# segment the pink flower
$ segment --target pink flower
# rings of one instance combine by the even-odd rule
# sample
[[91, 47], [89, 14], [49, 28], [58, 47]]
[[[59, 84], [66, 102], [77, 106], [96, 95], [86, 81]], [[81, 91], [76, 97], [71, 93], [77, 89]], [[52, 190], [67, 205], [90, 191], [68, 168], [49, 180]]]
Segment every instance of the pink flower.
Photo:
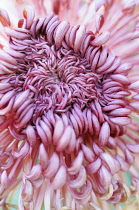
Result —
[[[0, 21], [0, 128], [0, 205], [4, 209], [9, 209], [16, 206], [19, 210], [62, 209], [80, 210], [99, 209], [109, 209], [112, 204], [116, 206], [120, 203], [132, 203], [132, 198], [138, 196], [139, 187], [138, 158], [139, 148], [138, 127], [139, 97], [139, 76], [138, 72], [139, 64], [139, 39], [138, 4], [135, 0], [123, 1], [114, 0], [74, 1], [70, 0], [26, 1], [10, 1], [1, 0]], [[16, 196], [14, 192], [18, 192], [18, 199], [17, 203], [11, 198]], [[138, 208], [138, 201], [129, 207]], [[128, 174], [131, 183], [125, 178]]]

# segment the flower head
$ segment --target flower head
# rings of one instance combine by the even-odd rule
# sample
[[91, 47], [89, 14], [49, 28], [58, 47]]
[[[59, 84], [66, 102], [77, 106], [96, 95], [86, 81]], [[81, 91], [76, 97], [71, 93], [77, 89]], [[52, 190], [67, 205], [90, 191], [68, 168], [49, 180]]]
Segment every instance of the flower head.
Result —
[[[122, 2], [116, 1], [76, 1], [74, 5], [72, 1], [54, 0], [45, 5], [45, 1], [34, 1], [34, 7], [36, 11], [36, 16], [33, 8], [29, 6], [23, 10], [23, 16], [15, 23], [10, 21], [9, 16], [5, 9], [0, 10], [1, 31], [0, 68], [0, 156], [1, 163], [0, 176], [0, 193], [1, 199], [0, 204], [3, 208], [10, 209], [11, 194], [20, 186], [18, 204], [18, 209], [33, 209], [37, 210], [42, 208], [49, 209], [108, 209], [109, 203], [131, 202], [130, 198], [137, 196], [139, 179], [136, 153], [139, 153], [138, 132], [139, 90], [138, 63], [139, 55], [138, 42], [139, 34], [137, 6], [135, 1]], [[125, 174], [131, 174], [131, 186], [128, 185], [125, 179]], [[23, 2], [16, 1], [16, 5], [23, 7]]]

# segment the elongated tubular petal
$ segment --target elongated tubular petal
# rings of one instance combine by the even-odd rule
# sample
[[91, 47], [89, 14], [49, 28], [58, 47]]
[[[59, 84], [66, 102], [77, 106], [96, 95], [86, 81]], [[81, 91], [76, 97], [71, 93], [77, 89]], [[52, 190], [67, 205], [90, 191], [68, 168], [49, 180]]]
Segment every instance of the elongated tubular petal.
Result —
[[48, 125], [42, 120], [40, 120], [40, 125], [43, 130], [45, 133], [47, 137], [48, 141], [48, 143], [51, 143], [52, 139], [52, 133]]
[[36, 126], [37, 132], [43, 144], [46, 146], [48, 145], [48, 141], [47, 137], [45, 133], [39, 124], [37, 122]]
[[91, 45], [96, 46], [101, 46], [106, 43], [109, 39], [110, 37], [110, 33], [109, 32], [105, 32], [103, 33], [94, 39], [91, 43]]
[[28, 7], [25, 8], [23, 12], [23, 14], [26, 20], [26, 28], [29, 29], [30, 29], [31, 26], [35, 16], [35, 13], [33, 8], [28, 6]]
[[30, 180], [36, 180], [40, 177], [42, 172], [42, 168], [41, 164], [37, 164], [35, 165], [34, 165], [29, 174], [25, 174], [25, 177]]
[[10, 26], [10, 19], [8, 14], [6, 10], [4, 9], [0, 9], [0, 22], [1, 22], [3, 26]]
[[61, 46], [63, 39], [66, 33], [70, 26], [68, 22], [66, 21], [62, 21], [58, 26], [55, 33], [55, 38], [54, 36], [56, 46], [59, 47]]
[[63, 166], [60, 166], [60, 167], [56, 174], [52, 183], [53, 188], [56, 190], [62, 188], [62, 187], [66, 182], [67, 173], [66, 170], [65, 166], [61, 165]]
[[87, 197], [88, 197], [92, 190], [92, 186], [90, 181], [87, 180], [86, 186], [84, 188], [84, 192], [81, 193], [77, 191], [76, 190], [69, 187], [68, 188], [72, 196], [76, 199], [81, 200], [86, 198]]
[[34, 126], [28, 125], [26, 129], [27, 139], [29, 143], [32, 147], [35, 147], [36, 146], [36, 142], [37, 138], [36, 137], [36, 133], [33, 127]]
[[14, 72], [10, 70], [6, 67], [0, 63], [0, 75], [9, 74], [9, 73], [13, 73]]
[[8, 36], [16, 38], [20, 40], [24, 40], [25, 39], [30, 38], [30, 34], [19, 32], [18, 32], [14, 30], [8, 29], [10, 28], [5, 27], [5, 32], [7, 35]]
[[72, 175], [78, 173], [82, 164], [83, 160], [83, 156], [84, 158], [83, 153], [84, 152], [80, 151], [77, 156], [72, 163], [72, 166], [71, 167], [67, 169], [68, 173]]
[[5, 108], [0, 110], [0, 115], [4, 115], [9, 112], [11, 111], [13, 104], [14, 100], [14, 96], [13, 99], [12, 97], [8, 104], [6, 108], [5, 106]]
[[72, 132], [70, 141], [67, 149], [66, 150], [67, 153], [69, 154], [75, 150], [76, 144], [76, 136], [74, 131], [72, 128]]
[[81, 144], [84, 155], [85, 159], [90, 162], [93, 162], [95, 158], [95, 156], [93, 152], [90, 148], [83, 144], [82, 145]]
[[6, 103], [10, 101], [10, 99], [14, 96], [15, 92], [15, 90], [10, 90], [12, 91], [9, 91], [5, 94], [4, 95], [0, 100], [0, 108], [6, 104]]
[[8, 63], [15, 65], [17, 65], [17, 63], [16, 59], [11, 56], [3, 50], [0, 50], [0, 59]]
[[104, 189], [108, 189], [110, 185], [112, 177], [111, 173], [110, 173], [106, 167], [102, 165], [98, 173], [100, 183]]
[[117, 108], [119, 109], [112, 110], [109, 114], [109, 115], [117, 117], [117, 116], [121, 117], [119, 116], [123, 117], [121, 116], [126, 116], [130, 114], [131, 114], [131, 110], [127, 108]]
[[24, 58], [25, 56], [26, 55], [20, 52], [15, 51], [15, 50], [4, 47], [5, 48], [3, 48], [5, 52], [9, 54], [11, 56], [17, 58]]
[[60, 119], [56, 121], [54, 129], [53, 137], [53, 141], [54, 145], [56, 145], [63, 133], [64, 129], [64, 125], [62, 120]]
[[50, 159], [47, 167], [44, 172], [44, 176], [49, 179], [55, 175], [59, 167], [59, 155], [58, 157], [57, 153], [54, 152]]
[[130, 144], [126, 144], [126, 147], [129, 148], [127, 149], [133, 153], [139, 153], [139, 144], [134, 145]]
[[7, 89], [11, 87], [11, 84], [7, 83], [2, 83], [1, 81], [0, 86], [0, 90], [2, 90]]
[[42, 166], [42, 168], [46, 168], [48, 164], [49, 158], [45, 148], [43, 144], [40, 144], [39, 151], [40, 158], [40, 162]]
[[125, 76], [120, 74], [115, 74], [111, 76], [112, 79], [118, 82], [119, 82], [124, 85], [129, 85], [130, 84], [130, 80]]
[[86, 167], [86, 169], [89, 174], [93, 174], [97, 172], [99, 169], [102, 163], [100, 158], [99, 158], [93, 162]]
[[103, 161], [105, 161], [110, 170], [110, 171], [112, 174], [113, 175], [119, 171], [120, 170], [120, 166], [119, 162], [112, 157], [112, 156], [107, 153], [101, 153], [101, 155], [100, 156]]
[[106, 122], [105, 121], [102, 125], [100, 132], [98, 141], [98, 145], [102, 146], [106, 145], [110, 135], [110, 128], [108, 123]]
[[69, 180], [67, 184], [72, 188], [79, 188], [84, 185], [85, 182], [87, 177], [86, 175], [86, 171], [84, 167], [85, 166], [81, 166], [79, 173], [76, 179], [72, 180]]
[[24, 145], [24, 147], [23, 145], [19, 152], [13, 152], [14, 157], [18, 158], [22, 158], [21, 159], [27, 155], [29, 151], [30, 148], [28, 142], [26, 141]]
[[57, 146], [56, 150], [57, 148], [57, 151], [61, 151], [65, 149], [69, 144], [71, 138], [72, 132], [72, 127], [71, 126], [67, 126], [64, 131], [61, 137], [58, 142]]
[[74, 45], [74, 51], [77, 52], [79, 51], [83, 38], [85, 35], [85, 26], [83, 25], [81, 25], [77, 31], [76, 34]]
[[130, 63], [123, 63], [125, 64], [121, 64], [115, 71], [115, 73], [120, 74], [121, 73], [125, 75], [127, 75], [128, 72], [132, 69], [133, 65]]
[[15, 101], [13, 107], [13, 109], [15, 109], [19, 108], [20, 105], [23, 104], [23, 101], [24, 103], [29, 95], [30, 91], [29, 89], [27, 90], [26, 90], [22, 92], [16, 96]]
[[127, 125], [131, 122], [131, 118], [129, 117], [117, 117], [113, 118], [110, 118], [110, 119], [114, 124], [121, 125], [122, 126]]
[[30, 120], [32, 117], [34, 111], [34, 107], [31, 107], [22, 119], [19, 123], [15, 125], [16, 128], [20, 128], [25, 126]]

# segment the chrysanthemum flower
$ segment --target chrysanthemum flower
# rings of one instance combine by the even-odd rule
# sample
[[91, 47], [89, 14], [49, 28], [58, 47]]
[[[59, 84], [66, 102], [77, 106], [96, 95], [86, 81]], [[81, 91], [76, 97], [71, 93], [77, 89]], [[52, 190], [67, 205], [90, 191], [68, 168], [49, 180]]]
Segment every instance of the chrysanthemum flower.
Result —
[[[120, 208], [120, 203], [124, 203], [131, 208], [138, 209], [139, 175], [138, 155], [139, 151], [139, 140], [138, 136], [139, 128], [138, 122], [139, 102], [139, 19], [138, 4], [133, 0], [126, 1], [112, 0], [79, 0], [75, 1], [71, 0], [10, 1], [0, 0], [0, 25], [0, 205], [3, 209], [36, 210], [69, 209], [73, 210], [106, 209], [116, 207]], [[17, 202], [12, 198], [17, 198]]]

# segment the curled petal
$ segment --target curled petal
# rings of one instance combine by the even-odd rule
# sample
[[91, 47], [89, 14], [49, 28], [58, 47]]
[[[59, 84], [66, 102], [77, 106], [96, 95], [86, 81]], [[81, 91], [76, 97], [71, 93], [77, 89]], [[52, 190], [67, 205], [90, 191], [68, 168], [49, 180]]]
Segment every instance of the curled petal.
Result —
[[125, 85], [129, 85], [130, 83], [129, 79], [125, 76], [120, 74], [115, 74], [111, 76], [112, 79], [120, 83], [121, 84]]
[[93, 46], [101, 46], [106, 43], [109, 39], [110, 37], [110, 33], [109, 32], [105, 32], [103, 33], [94, 39], [91, 43]]
[[121, 64], [115, 71], [115, 73], [119, 74], [122, 73], [126, 75], [127, 75], [127, 73], [132, 69], [133, 65], [130, 63], [123, 63], [125, 64]]
[[54, 152], [50, 159], [48, 163], [48, 165], [44, 172], [44, 176], [49, 179], [49, 178], [53, 177], [56, 173], [59, 167], [59, 158], [57, 154], [57, 153]]
[[62, 187], [66, 182], [66, 175], [67, 175], [65, 166], [62, 165], [57, 172], [52, 183], [53, 188], [56, 190], [62, 188]]
[[86, 169], [89, 174], [93, 174], [97, 172], [99, 169], [102, 163], [100, 158], [99, 158], [92, 163], [87, 166]]
[[34, 165], [29, 174], [25, 174], [25, 177], [30, 180], [35, 180], [39, 178], [41, 176], [42, 172], [42, 168], [41, 164], [38, 164]]
[[47, 167], [48, 163], [49, 160], [48, 155], [45, 148], [43, 144], [40, 144], [39, 150], [40, 160], [42, 167], [45, 168]]
[[108, 123], [106, 122], [104, 122], [101, 128], [99, 136], [98, 143], [101, 147], [102, 146], [106, 144], [107, 144], [108, 138], [109, 140], [110, 132], [110, 128]]
[[83, 25], [81, 25], [77, 31], [76, 34], [76, 36], [74, 44], [74, 51], [77, 52], [78, 52], [78, 51], [80, 48], [83, 38], [85, 35], [85, 26]]
[[30, 34], [26, 33], [19, 32], [14, 30], [12, 30], [6, 27], [5, 30], [5, 32], [7, 35], [8, 36], [16, 38], [20, 40], [24, 40], [25, 39], [30, 38]]
[[130, 114], [131, 114], [131, 110], [127, 108], [117, 108], [119, 109], [112, 110], [109, 114], [109, 115], [117, 117], [115, 116], [120, 116], [118, 117], [122, 116], [120, 117], [125, 116], [126, 116]]
[[36, 134], [34, 129], [33, 126], [29, 125], [28, 125], [26, 129], [27, 138], [29, 142], [32, 147], [36, 146], [36, 142], [37, 138], [36, 140]]
[[0, 59], [11, 64], [16, 65], [17, 65], [17, 63], [16, 59], [11, 56], [3, 50], [0, 50]]
[[93, 152], [90, 148], [83, 144], [82, 145], [81, 144], [84, 155], [85, 159], [90, 162], [93, 162], [95, 158], [95, 156]]
[[105, 161], [109, 168], [111, 173], [114, 174], [118, 172], [119, 172], [120, 168], [120, 166], [119, 162], [112, 157], [112, 156], [107, 153], [101, 153], [101, 155], [100, 156], [103, 161]]
[[68, 22], [66, 21], [62, 21], [58, 26], [55, 33], [55, 43], [57, 47], [60, 47], [62, 43], [62, 41], [66, 33], [70, 26]]
[[24, 103], [28, 97], [30, 92], [29, 88], [28, 90], [26, 90], [22, 92], [16, 96], [15, 101], [13, 107], [13, 109], [16, 109], [20, 107], [20, 105]]
[[72, 128], [72, 132], [70, 141], [67, 149], [67, 153], [69, 153], [69, 154], [75, 150], [76, 144], [76, 136], [74, 131]]
[[69, 187], [68, 188], [70, 192], [75, 199], [81, 200], [86, 198], [87, 197], [88, 197], [92, 190], [92, 186], [90, 181], [87, 180], [87, 182], [85, 186], [84, 187], [84, 192], [81, 193], [77, 191], [76, 190]]
[[110, 118], [110, 119], [114, 124], [121, 125], [122, 126], [127, 125], [131, 123], [131, 118], [129, 117], [117, 117], [113, 118]]
[[24, 127], [30, 120], [32, 117], [34, 111], [34, 107], [31, 107], [27, 112], [25, 115], [24, 117], [23, 115], [23, 117], [19, 123], [15, 124], [15, 127], [18, 128]]
[[27, 155], [29, 151], [30, 147], [27, 141], [26, 141], [24, 145], [25, 146], [22, 146], [19, 152], [13, 152], [14, 157], [18, 158], [22, 158], [21, 159]]
[[102, 165], [98, 173], [98, 177], [99, 175], [98, 180], [99, 180], [101, 185], [102, 185], [104, 189], [108, 189], [111, 183], [112, 175], [111, 174], [106, 167]]
[[68, 173], [72, 175], [78, 173], [82, 164], [83, 160], [83, 156], [84, 158], [83, 153], [81, 150], [78, 154], [78, 155], [74, 160], [72, 163], [72, 166], [71, 167], [67, 169]]
[[40, 120], [40, 125], [41, 127], [45, 133], [47, 137], [49, 143], [51, 143], [52, 138], [52, 134], [50, 129], [48, 125], [42, 120]]
[[67, 126], [64, 131], [61, 137], [58, 142], [57, 146], [56, 150], [57, 148], [57, 151], [61, 151], [65, 149], [68, 145], [70, 141], [72, 134], [72, 127], [71, 126]]
[[64, 125], [62, 120], [60, 119], [58, 121], [57, 119], [54, 129], [53, 138], [53, 142], [55, 146], [56, 145], [63, 133], [64, 129]]
[[9, 91], [5, 94], [4, 95], [1, 99], [0, 102], [0, 108], [6, 104], [6, 103], [10, 101], [10, 99], [14, 96], [15, 92], [15, 90], [10, 90], [12, 91]]
[[79, 172], [79, 173], [76, 179], [72, 180], [70, 180], [68, 181], [68, 185], [72, 188], [79, 188], [84, 185], [85, 182], [87, 177], [86, 175], [86, 171], [84, 167], [82, 165]]

